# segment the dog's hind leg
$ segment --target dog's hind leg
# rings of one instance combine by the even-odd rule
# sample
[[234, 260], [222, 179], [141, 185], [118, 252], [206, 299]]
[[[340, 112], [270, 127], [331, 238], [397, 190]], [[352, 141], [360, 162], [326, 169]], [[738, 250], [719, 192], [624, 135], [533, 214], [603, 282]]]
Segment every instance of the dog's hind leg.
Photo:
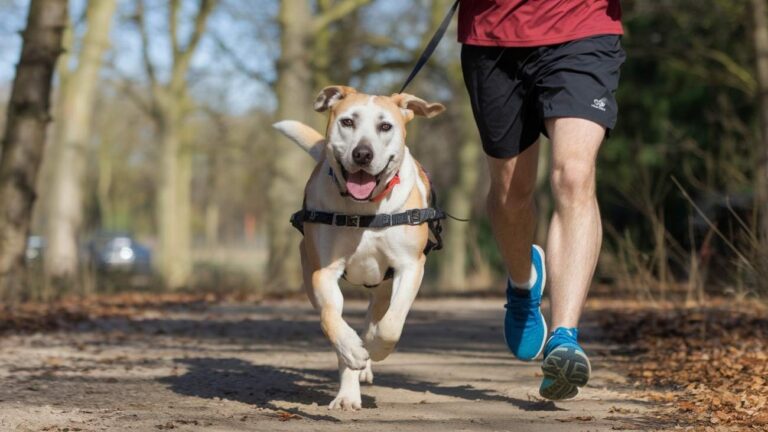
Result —
[[365, 383], [372, 384], [373, 382], [374, 375], [373, 374], [371, 360], [369, 359], [365, 368], [366, 369], [364, 369], [360, 371], [359, 380], [361, 383]]
[[[352, 410], [361, 409], [360, 377], [361, 371], [350, 369], [341, 355], [338, 355], [338, 359], [340, 382], [340, 388], [337, 395], [327, 408], [332, 409], [337, 409]], [[368, 366], [370, 368], [370, 360], [367, 360]]]
[[[366, 348], [367, 348], [371, 354], [371, 350], [376, 351], [376, 355], [372, 354], [373, 358], [377, 360], [383, 359], [389, 353], [378, 352], [382, 350], [382, 345], [377, 338], [379, 323], [385, 315], [390, 305], [390, 301], [392, 293], [393, 280], [387, 280], [377, 287], [371, 290], [369, 307], [367, 311], [364, 338]], [[371, 381], [373, 377], [371, 371]]]
[[387, 357], [394, 349], [400, 338], [405, 320], [420, 287], [424, 271], [425, 256], [422, 255], [417, 261], [401, 269], [396, 270], [389, 305], [382, 317], [375, 325], [371, 339], [366, 334], [366, 346], [373, 361], [380, 361]]
[[314, 295], [312, 277], [313, 272], [307, 251], [307, 247], [303, 238], [299, 246], [302, 269], [303, 285], [306, 293], [313, 307], [317, 309], [318, 307], [316, 299]]

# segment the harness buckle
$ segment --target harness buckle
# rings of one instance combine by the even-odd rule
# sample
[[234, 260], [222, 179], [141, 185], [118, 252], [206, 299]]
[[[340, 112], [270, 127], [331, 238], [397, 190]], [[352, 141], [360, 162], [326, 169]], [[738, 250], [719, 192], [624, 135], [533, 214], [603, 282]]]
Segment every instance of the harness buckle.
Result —
[[412, 209], [407, 211], [408, 219], [408, 223], [411, 225], [419, 225], [422, 223], [420, 210], [418, 209]]
[[346, 220], [346, 226], [351, 227], [359, 227], [360, 223], [360, 217], [357, 215], [347, 215]]

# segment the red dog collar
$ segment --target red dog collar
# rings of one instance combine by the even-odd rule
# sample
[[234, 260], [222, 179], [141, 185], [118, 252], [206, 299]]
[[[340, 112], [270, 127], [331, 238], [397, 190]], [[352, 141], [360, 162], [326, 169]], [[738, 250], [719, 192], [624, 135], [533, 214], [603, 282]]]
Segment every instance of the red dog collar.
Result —
[[378, 202], [382, 200], [393, 190], [396, 185], [400, 183], [399, 173], [395, 175], [388, 183], [384, 190], [383, 190], [378, 194], [370, 199], [371, 202]]

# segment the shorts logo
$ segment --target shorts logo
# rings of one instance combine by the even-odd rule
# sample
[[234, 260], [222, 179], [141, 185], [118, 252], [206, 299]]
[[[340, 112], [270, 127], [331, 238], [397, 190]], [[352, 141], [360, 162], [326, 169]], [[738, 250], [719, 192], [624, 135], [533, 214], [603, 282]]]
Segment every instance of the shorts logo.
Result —
[[603, 98], [599, 99], [594, 99], [592, 104], [591, 107], [598, 109], [602, 111], [606, 111], [607, 98]]

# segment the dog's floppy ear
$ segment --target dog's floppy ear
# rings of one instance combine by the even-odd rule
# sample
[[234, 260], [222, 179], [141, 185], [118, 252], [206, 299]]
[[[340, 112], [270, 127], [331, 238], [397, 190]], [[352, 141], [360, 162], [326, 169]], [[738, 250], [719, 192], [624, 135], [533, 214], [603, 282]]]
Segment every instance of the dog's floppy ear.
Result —
[[314, 110], [318, 112], [323, 112], [327, 110], [344, 98], [349, 95], [357, 92], [353, 87], [335, 85], [333, 86], [329, 86], [322, 89], [316, 98], [314, 104]]
[[429, 118], [434, 117], [445, 111], [445, 106], [439, 103], [429, 103], [415, 96], [404, 93], [397, 93], [390, 96], [394, 103], [404, 110], [409, 111], [404, 114], [407, 120], [411, 120], [415, 114], [417, 115]]

